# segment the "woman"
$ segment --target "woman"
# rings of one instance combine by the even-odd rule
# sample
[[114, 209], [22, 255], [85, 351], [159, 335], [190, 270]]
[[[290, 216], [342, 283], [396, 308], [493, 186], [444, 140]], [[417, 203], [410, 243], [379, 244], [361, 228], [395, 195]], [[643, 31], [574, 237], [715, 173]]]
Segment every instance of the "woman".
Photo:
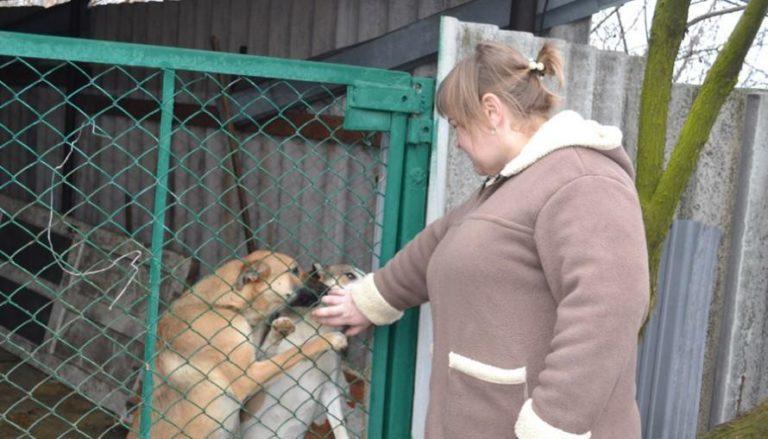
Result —
[[562, 57], [550, 42], [544, 45], [534, 61], [527, 60], [514, 49], [498, 43], [482, 42], [448, 74], [437, 92], [437, 110], [458, 130], [458, 147], [469, 156], [477, 172], [490, 177], [468, 200], [429, 225], [382, 268], [344, 289], [331, 291], [313, 316], [330, 326], [349, 325], [348, 335], [357, 334], [372, 324], [390, 324], [401, 317], [404, 309], [431, 301], [434, 325], [432, 370], [426, 434], [433, 438], [640, 438], [640, 420], [635, 398], [635, 375], [638, 332], [650, 302], [646, 241], [632, 162], [621, 145], [622, 135], [617, 128], [586, 120], [573, 111], [562, 111], [549, 118], [556, 98], [541, 82], [548, 74], [562, 81]]

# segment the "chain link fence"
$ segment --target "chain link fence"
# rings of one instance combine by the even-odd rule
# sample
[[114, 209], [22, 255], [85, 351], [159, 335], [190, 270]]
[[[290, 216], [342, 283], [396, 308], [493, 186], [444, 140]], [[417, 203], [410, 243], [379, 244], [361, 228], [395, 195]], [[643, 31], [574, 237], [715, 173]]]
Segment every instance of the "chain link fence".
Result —
[[[227, 437], [365, 437], [371, 376], [372, 334], [353, 338], [345, 350], [310, 356], [293, 365], [283, 361], [277, 376], [243, 397], [207, 375], [238, 363], [218, 347], [218, 338], [237, 328], [236, 352], [253, 348], [255, 363], [318, 338], [319, 329], [306, 317], [306, 308], [290, 309], [299, 289], [320, 294], [328, 284], [353, 278], [376, 267], [381, 255], [389, 133], [345, 129], [347, 86], [329, 82], [285, 79], [211, 71], [141, 65], [135, 58], [109, 64], [107, 54], [68, 58], [67, 51], [91, 53], [81, 45], [52, 44], [47, 50], [62, 50], [61, 58], [19, 56], [0, 50], [0, 437], [124, 437], [145, 407], [144, 435], [169, 414], [158, 388], [173, 387], [173, 379], [213, 346], [223, 357], [210, 370], [194, 369], [204, 377], [177, 392], [187, 393], [216, 381], [218, 397], [240, 399], [236, 413], [216, 413], [214, 402], [195, 409], [198, 416], [220, 424], [215, 434]], [[210, 334], [198, 329], [198, 320], [212, 313], [224, 319], [232, 310], [190, 287], [208, 275], [226, 284], [220, 296], [232, 293], [254, 305], [248, 313], [237, 307], [233, 314], [248, 314], [247, 334], [231, 319]], [[241, 295], [251, 278], [216, 271], [232, 260], [249, 263], [266, 289], [252, 296]], [[208, 307], [195, 316], [175, 315], [187, 327], [171, 332], [168, 319], [189, 296]], [[257, 248], [277, 252], [291, 259], [267, 260], [268, 274], [261, 271], [261, 258], [247, 259]], [[285, 337], [268, 325], [278, 316], [292, 320], [297, 332]], [[202, 437], [193, 420], [177, 427], [178, 437]], [[185, 362], [164, 370], [157, 359], [171, 351]], [[279, 288], [286, 275], [299, 280], [288, 295]], [[208, 52], [206, 66], [236, 59]], [[114, 47], [141, 58], [145, 53], [136, 46]], [[285, 303], [263, 305], [268, 289]], [[191, 335], [202, 346], [180, 354]], [[296, 67], [273, 60], [275, 72]], [[176, 52], [164, 49], [172, 61]]]

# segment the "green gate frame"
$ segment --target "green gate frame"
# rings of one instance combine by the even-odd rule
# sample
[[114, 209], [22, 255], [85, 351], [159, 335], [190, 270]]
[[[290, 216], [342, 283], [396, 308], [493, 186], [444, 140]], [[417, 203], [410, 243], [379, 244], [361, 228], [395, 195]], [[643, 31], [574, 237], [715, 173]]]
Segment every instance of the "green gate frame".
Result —
[[[155, 184], [150, 269], [150, 289], [144, 359], [146, 366], [142, 391], [143, 407], [141, 425], [141, 438], [149, 437], [151, 401], [162, 259], [164, 222], [175, 88], [174, 79], [177, 70], [329, 83], [348, 86], [344, 129], [388, 132], [390, 140], [387, 162], [387, 176], [380, 262], [385, 263], [424, 226], [429, 163], [434, 134], [433, 107], [435, 79], [426, 77], [416, 77], [404, 72], [329, 63], [146, 45], [5, 32], [0, 32], [0, 56], [10, 56], [150, 68], [163, 70], [159, 145]], [[398, 323], [375, 329], [368, 432], [370, 439], [410, 437], [418, 325], [418, 309], [408, 310]]]

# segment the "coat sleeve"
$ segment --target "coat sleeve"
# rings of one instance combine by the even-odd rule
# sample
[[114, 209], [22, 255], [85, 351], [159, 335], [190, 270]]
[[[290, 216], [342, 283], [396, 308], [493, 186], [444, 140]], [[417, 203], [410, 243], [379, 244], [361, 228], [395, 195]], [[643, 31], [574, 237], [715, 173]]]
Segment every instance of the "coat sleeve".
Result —
[[474, 196], [431, 223], [420, 232], [407, 244], [383, 267], [376, 272], [367, 274], [361, 281], [354, 284], [351, 292], [353, 300], [362, 313], [372, 322], [377, 325], [391, 324], [401, 318], [405, 309], [419, 305], [428, 301], [426, 282], [426, 270], [433, 252], [453, 222], [466, 211], [472, 202]]
[[544, 274], [557, 306], [553, 337], [536, 386], [518, 414], [514, 432], [522, 439], [588, 439], [591, 435], [591, 428], [603, 411], [622, 372], [628, 365], [637, 347], [637, 336], [649, 304], [649, 278], [647, 246], [640, 204], [634, 185], [607, 176], [588, 175], [577, 178], [558, 189], [542, 207], [536, 219], [534, 238]]

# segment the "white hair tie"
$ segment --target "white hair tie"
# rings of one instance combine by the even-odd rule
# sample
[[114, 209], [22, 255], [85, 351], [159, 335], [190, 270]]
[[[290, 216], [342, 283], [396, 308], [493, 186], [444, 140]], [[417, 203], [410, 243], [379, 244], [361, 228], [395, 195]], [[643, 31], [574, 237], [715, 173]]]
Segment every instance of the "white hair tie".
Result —
[[533, 70], [543, 72], [545, 67], [543, 63], [531, 59], [528, 66], [529, 70]]

